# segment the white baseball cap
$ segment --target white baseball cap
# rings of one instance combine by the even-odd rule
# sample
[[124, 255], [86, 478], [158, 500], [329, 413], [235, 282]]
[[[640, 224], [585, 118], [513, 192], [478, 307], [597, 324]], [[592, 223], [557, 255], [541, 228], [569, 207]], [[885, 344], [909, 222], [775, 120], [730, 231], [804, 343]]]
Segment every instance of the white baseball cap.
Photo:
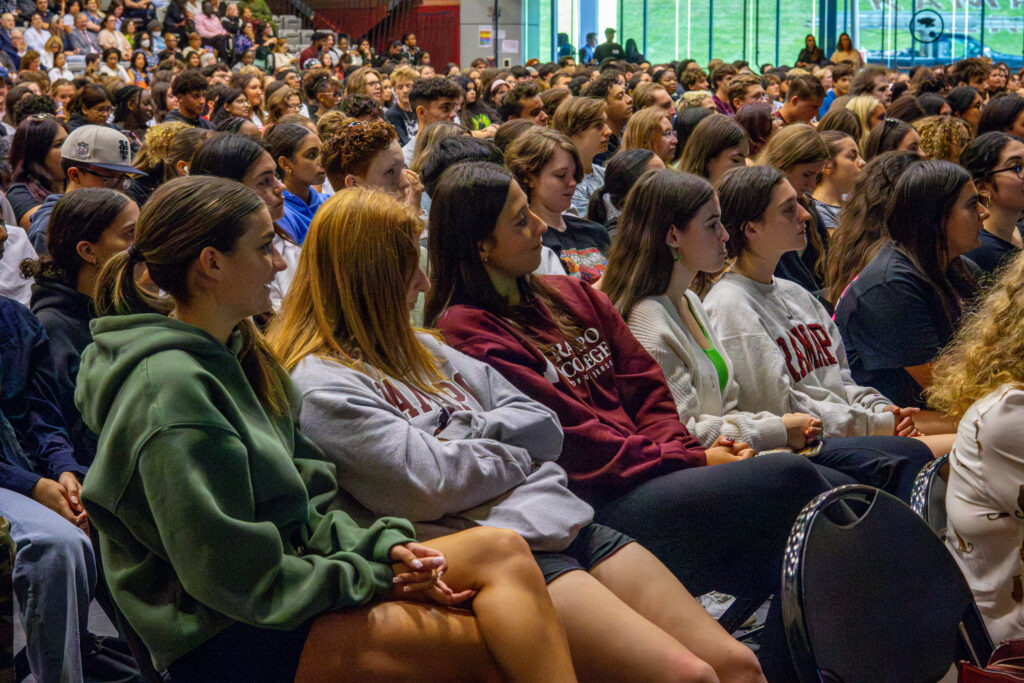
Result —
[[127, 137], [113, 128], [96, 125], [82, 125], [70, 133], [61, 146], [61, 158], [120, 173], [142, 176], [147, 175], [131, 166], [131, 145]]

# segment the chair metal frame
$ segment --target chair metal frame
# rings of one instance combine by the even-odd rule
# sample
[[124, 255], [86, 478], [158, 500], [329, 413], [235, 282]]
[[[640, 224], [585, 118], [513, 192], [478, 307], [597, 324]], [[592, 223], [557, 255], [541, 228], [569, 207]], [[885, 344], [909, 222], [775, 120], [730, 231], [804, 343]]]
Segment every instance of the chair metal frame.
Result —
[[[839, 528], [852, 527], [868, 519], [880, 495], [890, 500], [882, 502], [887, 506], [896, 501], [905, 509], [905, 504], [886, 493], [868, 486], [858, 485], [846, 485], [821, 494], [805, 506], [796, 520], [786, 546], [780, 595], [786, 634], [797, 673], [801, 681], [841, 681], [840, 674], [819, 668], [815, 652], [815, 639], [810, 632], [804, 609], [804, 570], [806, 562], [805, 552], [818, 524], [825, 521]], [[991, 651], [991, 644], [965, 581], [959, 599], [966, 597], [967, 603], [955, 634], [950, 634], [955, 648], [949, 664], [963, 657], [983, 667]], [[830, 508], [841, 515], [849, 515], [849, 524], [836, 522], [823, 514]], [[930, 546], [926, 536], [915, 537], [915, 544]], [[868, 507], [864, 514], [856, 513], [850, 505]], [[864, 650], [863, 657], [877, 657], [876, 653]], [[836, 591], [842, 591], [851, 587], [837, 584]], [[909, 563], [900, 571], [914, 571]], [[936, 596], [936, 600], [943, 600], [944, 596]], [[955, 565], [951, 555], [948, 560]]]

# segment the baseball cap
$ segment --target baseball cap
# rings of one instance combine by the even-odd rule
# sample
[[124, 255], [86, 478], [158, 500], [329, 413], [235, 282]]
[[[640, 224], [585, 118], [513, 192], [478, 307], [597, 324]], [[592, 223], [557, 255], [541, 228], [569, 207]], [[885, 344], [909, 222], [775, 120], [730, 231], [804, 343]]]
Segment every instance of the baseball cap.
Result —
[[128, 138], [118, 131], [110, 127], [95, 125], [83, 125], [70, 133], [61, 147], [61, 158], [90, 165], [95, 167], [127, 174], [142, 176], [147, 175], [131, 166], [131, 146]]

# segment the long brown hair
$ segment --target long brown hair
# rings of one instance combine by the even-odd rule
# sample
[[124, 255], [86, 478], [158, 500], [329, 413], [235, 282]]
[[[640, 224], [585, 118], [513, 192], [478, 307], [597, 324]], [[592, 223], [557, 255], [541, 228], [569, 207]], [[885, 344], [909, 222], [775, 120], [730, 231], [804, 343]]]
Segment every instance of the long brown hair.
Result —
[[831, 248], [826, 260], [824, 296], [833, 306], [855, 276], [872, 260], [888, 237], [885, 222], [886, 207], [900, 176], [907, 167], [921, 161], [918, 155], [905, 151], [890, 151], [879, 155], [865, 165], [847, 203], [840, 214], [838, 225], [831, 238]]
[[[505, 205], [513, 179], [507, 170], [497, 164], [485, 162], [461, 162], [444, 171], [433, 195], [428, 229], [429, 237], [428, 248], [431, 266], [431, 287], [426, 296], [424, 318], [428, 325], [434, 325], [447, 307], [460, 304], [477, 306], [508, 321], [527, 336], [533, 337], [531, 330], [535, 315], [531, 306], [512, 306], [494, 287], [479, 254], [479, 244], [493, 233], [497, 219]], [[576, 349], [575, 339], [583, 333], [568, 307], [556, 292], [530, 274], [517, 279], [521, 301], [525, 303], [537, 301], [547, 309], [562, 336]], [[546, 345], [537, 341], [538, 348], [545, 349]]]
[[[258, 211], [266, 210], [263, 201], [250, 189], [235, 181], [209, 176], [192, 176], [171, 180], [157, 189], [143, 207], [136, 225], [134, 247], [109, 259], [98, 276], [95, 306], [99, 315], [123, 315], [143, 313], [170, 314], [176, 301], [189, 302], [188, 270], [206, 246], [229, 253], [250, 225], [249, 218]], [[265, 409], [272, 414], [287, 415], [290, 411], [283, 371], [253, 323], [248, 319], [237, 325], [242, 337], [242, 349], [237, 358], [249, 382]], [[153, 294], [137, 284], [131, 251], [136, 252], [147, 267], [151, 279], [168, 297]]]
[[628, 318], [633, 307], [643, 298], [663, 294], [668, 288], [675, 260], [665, 240], [672, 225], [683, 231], [701, 207], [714, 197], [713, 187], [706, 180], [697, 176], [672, 170], [653, 170], [645, 173], [628, 193], [618, 225], [618, 231], [600, 286], [624, 318]]
[[[832, 154], [829, 147], [813, 127], [807, 124], [797, 123], [785, 127], [771, 137], [758, 158], [758, 163], [774, 167], [786, 174], [798, 165], [831, 160]], [[807, 234], [809, 242], [817, 254], [814, 265], [815, 275], [823, 278], [825, 273], [826, 247], [819, 231], [815, 211], [809, 210], [811, 217]], [[798, 200], [806, 209], [810, 209], [810, 203], [802, 193], [798, 193]]]
[[421, 222], [411, 209], [381, 190], [350, 187], [336, 194], [317, 211], [304, 242], [295, 275], [282, 306], [282, 315], [273, 321], [267, 334], [270, 344], [289, 372], [309, 354], [334, 360], [364, 372], [367, 365], [430, 393], [441, 379], [436, 360], [417, 338], [409, 320], [406, 299], [408, 285], [418, 266]]

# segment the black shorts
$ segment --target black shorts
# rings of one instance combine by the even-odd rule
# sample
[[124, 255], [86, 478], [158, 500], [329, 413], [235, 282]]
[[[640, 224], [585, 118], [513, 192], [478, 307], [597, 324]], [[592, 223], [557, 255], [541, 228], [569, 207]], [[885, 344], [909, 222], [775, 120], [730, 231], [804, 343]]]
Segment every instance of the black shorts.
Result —
[[595, 523], [591, 523], [580, 530], [576, 538], [567, 548], [559, 552], [538, 551], [533, 553], [535, 559], [542, 571], [546, 583], [550, 583], [565, 573], [576, 570], [589, 571], [595, 566], [612, 555], [627, 544], [634, 542], [632, 538], [607, 526]]
[[172, 682], [190, 681], [261, 682], [293, 681], [301, 655], [312, 624], [311, 619], [293, 630], [279, 630], [257, 627], [238, 622], [224, 629], [191, 651], [174, 661], [168, 668]]

